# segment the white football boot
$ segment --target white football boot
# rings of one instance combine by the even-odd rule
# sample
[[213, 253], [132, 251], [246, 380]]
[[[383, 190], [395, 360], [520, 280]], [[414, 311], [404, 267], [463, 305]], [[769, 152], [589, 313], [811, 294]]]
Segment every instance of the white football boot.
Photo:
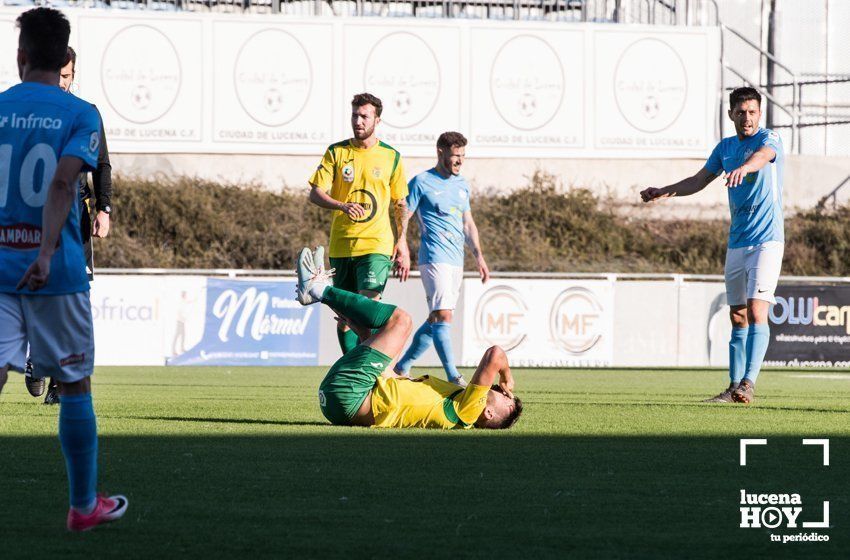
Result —
[[[307, 248], [302, 249], [296, 262], [297, 284], [296, 292], [298, 301], [303, 305], [308, 305], [320, 302], [322, 293], [324, 292], [325, 288], [332, 285], [331, 277], [334, 271], [326, 271], [323, 264], [324, 252], [321, 247], [316, 249], [315, 254]], [[321, 264], [317, 265], [314, 258], [317, 255], [322, 258]]]

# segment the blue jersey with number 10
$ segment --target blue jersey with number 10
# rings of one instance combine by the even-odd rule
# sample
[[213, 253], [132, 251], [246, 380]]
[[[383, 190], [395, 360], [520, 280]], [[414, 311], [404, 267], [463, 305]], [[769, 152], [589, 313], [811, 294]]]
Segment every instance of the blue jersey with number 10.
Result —
[[[42, 235], [42, 214], [49, 188], [59, 159], [64, 156], [77, 157], [83, 161], [83, 171], [91, 171], [96, 166], [100, 140], [100, 119], [93, 106], [63, 91], [59, 87], [24, 81], [0, 94], [0, 292], [30, 294], [26, 289], [16, 291], [16, 285], [38, 254]], [[79, 222], [80, 209], [76, 197], [62, 230], [57, 248], [52, 258], [47, 286], [35, 293], [49, 295], [83, 292], [89, 290]]]
[[736, 248], [754, 246], [770, 241], [784, 242], [784, 229], [782, 205], [782, 189], [784, 156], [782, 144], [778, 133], [768, 129], [759, 129], [754, 135], [741, 140], [736, 136], [725, 138], [716, 146], [704, 167], [713, 174], [729, 173], [744, 164], [751, 155], [763, 147], [770, 147], [776, 154], [775, 158], [759, 171], [747, 174], [740, 185], [727, 189], [731, 216], [731, 221], [728, 248]]

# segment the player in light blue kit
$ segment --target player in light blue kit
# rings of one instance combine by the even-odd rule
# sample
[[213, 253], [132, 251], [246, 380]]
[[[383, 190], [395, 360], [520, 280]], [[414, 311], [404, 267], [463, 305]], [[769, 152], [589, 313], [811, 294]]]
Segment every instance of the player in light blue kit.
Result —
[[24, 372], [28, 343], [32, 350], [36, 375], [55, 377], [60, 386], [59, 437], [69, 480], [70, 507], [67, 519], [68, 530], [82, 531], [121, 517], [127, 509], [127, 499], [122, 496], [105, 497], [96, 493], [97, 469], [97, 429], [91, 394], [90, 377], [93, 371], [94, 346], [89, 287], [80, 231], [76, 181], [80, 172], [95, 168], [100, 144], [100, 119], [93, 106], [59, 89], [60, 69], [65, 65], [70, 26], [63, 14], [50, 8], [38, 8], [22, 13], [16, 22], [20, 30], [17, 61], [22, 83], [0, 93], [0, 391], [8, 378], [8, 369]]
[[784, 228], [782, 206], [782, 191], [784, 155], [781, 140], [775, 131], [759, 128], [761, 96], [754, 88], [742, 87], [731, 92], [729, 115], [735, 126], [736, 135], [722, 140], [714, 149], [705, 165], [696, 175], [664, 188], [648, 188], [640, 193], [644, 202], [674, 196], [687, 196], [700, 191], [721, 174], [725, 173], [731, 217], [731, 222], [725, 269], [726, 290], [733, 329], [730, 344], [730, 383], [728, 388], [706, 402], [730, 402], [751, 403], [754, 399], [754, 389], [770, 338], [768, 315], [770, 305], [775, 303], [774, 294], [778, 282], [784, 250]]
[[409, 182], [407, 204], [410, 218], [415, 212], [419, 220], [421, 236], [418, 264], [430, 312], [429, 317], [415, 333], [411, 345], [395, 367], [396, 374], [407, 375], [413, 363], [433, 343], [449, 380], [462, 386], [467, 384], [455, 367], [451, 343], [451, 322], [463, 279], [464, 243], [468, 244], [476, 260], [482, 283], [489, 279], [489, 271], [480, 246], [477, 228], [471, 214], [469, 185], [459, 174], [465, 157], [466, 138], [458, 132], [445, 132], [439, 138], [437, 144], [438, 163], [435, 167], [416, 176]]

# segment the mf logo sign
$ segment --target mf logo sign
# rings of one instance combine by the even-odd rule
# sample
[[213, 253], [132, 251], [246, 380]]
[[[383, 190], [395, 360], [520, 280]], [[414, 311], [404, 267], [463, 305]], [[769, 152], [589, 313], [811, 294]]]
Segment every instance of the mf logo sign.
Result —
[[[803, 501], [799, 493], [753, 493], [740, 489], [740, 528], [765, 528], [769, 529], [786, 528], [790, 529], [801, 528], [808, 529], [829, 528], [830, 516], [829, 501], [823, 501], [815, 515], [820, 517], [820, 521], [800, 521], [804, 506]], [[747, 466], [747, 451], [750, 446], [767, 446], [767, 439], [740, 439], [740, 466]], [[829, 466], [829, 439], [803, 439], [801, 443], [805, 446], [814, 445], [823, 447], [823, 466]], [[810, 538], [798, 540], [828, 540], [828, 536], [812, 534], [802, 535]], [[790, 542], [787, 537], [796, 537], [796, 535], [785, 535], [785, 542]], [[779, 540], [779, 535], [771, 535], [772, 540]], [[826, 538], [811, 538], [813, 536]]]
[[528, 337], [528, 327], [526, 319], [529, 309], [523, 296], [516, 290], [507, 286], [498, 286], [487, 291], [480, 299], [475, 312], [475, 327], [477, 336], [491, 344], [498, 344], [506, 351], [512, 350], [521, 344]]
[[603, 329], [600, 318], [605, 311], [594, 292], [584, 287], [575, 286], [567, 289], [560, 293], [553, 303], [550, 313], [550, 333], [554, 341], [564, 349], [573, 354], [581, 354], [593, 348], [603, 336]]

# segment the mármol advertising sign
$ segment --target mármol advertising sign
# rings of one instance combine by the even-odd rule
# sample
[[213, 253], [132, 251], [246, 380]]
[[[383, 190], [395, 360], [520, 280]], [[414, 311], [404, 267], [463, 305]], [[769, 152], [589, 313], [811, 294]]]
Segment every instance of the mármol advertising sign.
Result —
[[271, 365], [288, 366], [317, 364], [319, 328], [318, 317], [315, 307], [302, 307], [294, 298], [295, 282], [266, 282], [246, 280], [223, 280], [209, 278], [207, 282], [204, 332], [200, 342], [185, 352], [170, 359], [168, 365]]

